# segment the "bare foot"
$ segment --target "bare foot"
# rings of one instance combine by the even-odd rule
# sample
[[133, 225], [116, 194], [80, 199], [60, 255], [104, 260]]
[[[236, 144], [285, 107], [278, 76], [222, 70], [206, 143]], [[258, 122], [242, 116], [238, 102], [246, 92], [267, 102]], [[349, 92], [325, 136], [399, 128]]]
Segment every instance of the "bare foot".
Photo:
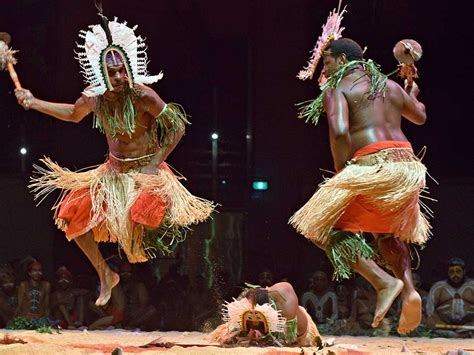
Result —
[[102, 306], [106, 304], [109, 300], [111, 296], [112, 289], [119, 283], [120, 279], [119, 275], [111, 270], [107, 269], [104, 274], [103, 280], [101, 281], [100, 294], [95, 303], [98, 306]]
[[408, 333], [412, 331], [420, 324], [422, 316], [422, 301], [420, 295], [416, 291], [412, 291], [408, 296], [403, 297], [402, 302], [402, 308], [397, 331], [400, 334], [404, 334]]
[[383, 319], [390, 308], [393, 302], [403, 289], [403, 282], [398, 279], [392, 278], [392, 280], [388, 281], [386, 286], [378, 290], [377, 291], [377, 300], [374, 318], [372, 323], [372, 327], [374, 328], [378, 327], [380, 323]]

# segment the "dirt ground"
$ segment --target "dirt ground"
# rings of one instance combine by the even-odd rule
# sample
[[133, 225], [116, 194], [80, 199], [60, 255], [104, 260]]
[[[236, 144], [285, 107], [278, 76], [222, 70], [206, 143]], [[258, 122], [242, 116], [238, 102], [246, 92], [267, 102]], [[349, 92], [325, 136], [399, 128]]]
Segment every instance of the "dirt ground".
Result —
[[[469, 354], [474, 355], [474, 339], [416, 338], [380, 337], [325, 337], [324, 341], [335, 344], [318, 351], [316, 348], [309, 348], [287, 347], [283, 348], [273, 347], [259, 348], [255, 347], [221, 348], [207, 339], [207, 334], [196, 332], [134, 332], [122, 330], [98, 331], [75, 331], [71, 330], [53, 334], [41, 334], [35, 331], [22, 331], [0, 330], [0, 341], [6, 336], [11, 339], [18, 338], [28, 343], [24, 344], [17, 343], [8, 345], [0, 344], [0, 354], [110, 354], [118, 348], [117, 354], [133, 354], [137, 353], [152, 354], [255, 354], [278, 355], [297, 354], [346, 355], [379, 354], [384, 355], [404, 353], [411, 354]], [[169, 348], [152, 346], [144, 347], [144, 345], [155, 342], [158, 338], [160, 342], [171, 342], [178, 344]]]

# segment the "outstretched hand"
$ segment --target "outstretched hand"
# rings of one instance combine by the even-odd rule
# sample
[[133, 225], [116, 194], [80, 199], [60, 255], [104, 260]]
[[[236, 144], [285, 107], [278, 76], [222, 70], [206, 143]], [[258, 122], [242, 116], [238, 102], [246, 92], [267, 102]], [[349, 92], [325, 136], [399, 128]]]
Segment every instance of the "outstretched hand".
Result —
[[409, 95], [416, 98], [418, 95], [420, 91], [420, 90], [418, 86], [415, 81], [412, 81], [411, 85], [408, 84], [408, 80], [406, 78], [404, 84], [404, 89], [407, 93]]
[[34, 97], [31, 92], [27, 89], [15, 89], [15, 95], [19, 104], [26, 110], [28, 110], [33, 101]]

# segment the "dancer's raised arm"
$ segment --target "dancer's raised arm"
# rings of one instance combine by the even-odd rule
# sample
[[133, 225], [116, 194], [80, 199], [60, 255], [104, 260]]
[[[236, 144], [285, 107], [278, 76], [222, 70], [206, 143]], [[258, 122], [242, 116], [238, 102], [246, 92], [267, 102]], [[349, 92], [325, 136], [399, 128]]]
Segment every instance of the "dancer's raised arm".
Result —
[[20, 105], [26, 109], [33, 109], [61, 120], [69, 122], [79, 122], [90, 113], [93, 112], [86, 98], [82, 95], [74, 104], [56, 103], [45, 101], [34, 97], [30, 90], [26, 89], [15, 89], [15, 95]]

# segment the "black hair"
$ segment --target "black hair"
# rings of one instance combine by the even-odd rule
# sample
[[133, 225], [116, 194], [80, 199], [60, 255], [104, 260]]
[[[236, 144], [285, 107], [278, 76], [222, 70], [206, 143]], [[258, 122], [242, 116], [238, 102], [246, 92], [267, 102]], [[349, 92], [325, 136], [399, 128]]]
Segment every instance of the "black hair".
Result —
[[264, 303], [269, 303], [270, 299], [269, 300], [268, 290], [263, 288], [254, 288], [249, 290], [248, 290], [246, 294], [245, 295], [246, 298], [251, 299], [255, 296], [255, 300], [256, 304], [261, 305], [266, 304]]
[[448, 262], [448, 267], [456, 266], [460, 266], [464, 269], [465, 268], [465, 264], [464, 260], [458, 257], [452, 257]]
[[326, 50], [331, 50], [331, 54], [335, 57], [345, 54], [348, 61], [357, 60], [363, 60], [363, 51], [361, 47], [358, 43], [351, 39], [347, 38], [342, 38], [331, 42], [327, 45]]

